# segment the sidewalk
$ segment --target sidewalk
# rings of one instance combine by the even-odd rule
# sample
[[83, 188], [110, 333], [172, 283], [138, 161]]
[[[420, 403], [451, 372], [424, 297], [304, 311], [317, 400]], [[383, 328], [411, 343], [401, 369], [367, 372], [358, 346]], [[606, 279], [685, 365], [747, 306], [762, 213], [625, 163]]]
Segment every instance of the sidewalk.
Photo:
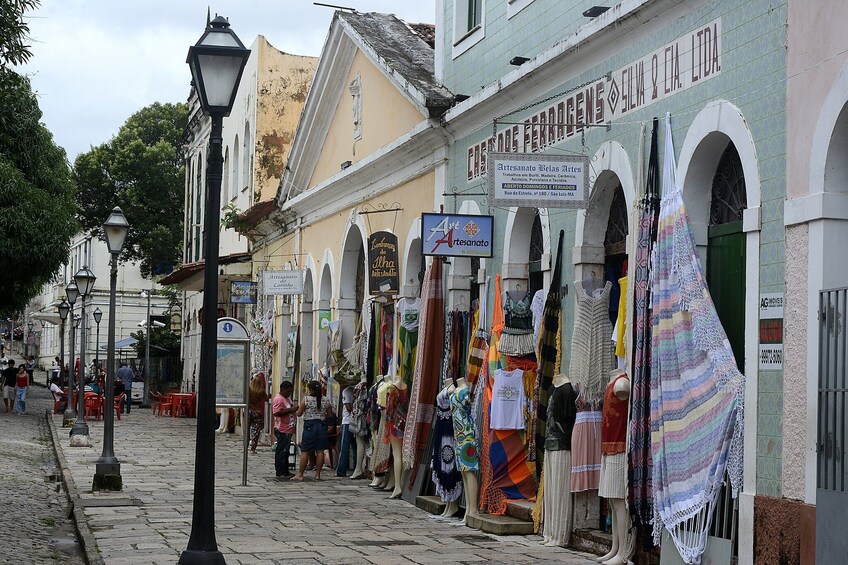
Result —
[[[366, 481], [338, 478], [327, 469], [319, 482], [294, 483], [274, 481], [273, 454], [269, 447], [260, 447], [257, 455], [248, 458], [248, 486], [241, 486], [242, 438], [236, 434], [216, 435], [216, 533], [218, 545], [228, 564], [368, 564], [485, 562], [585, 564], [594, 563], [590, 556], [559, 548], [543, 547], [539, 536], [496, 537], [465, 527], [458, 520], [438, 521], [425, 512], [401, 500], [388, 500], [387, 493], [369, 488]], [[153, 416], [151, 411], [133, 407], [132, 413], [115, 422], [114, 451], [121, 463], [124, 491], [115, 493], [91, 493], [95, 464], [102, 450], [103, 422], [89, 421], [93, 448], [69, 448], [68, 428], [61, 428], [61, 414], [48, 417], [89, 563], [124, 564], [174, 564], [187, 544], [191, 523], [196, 420]]]

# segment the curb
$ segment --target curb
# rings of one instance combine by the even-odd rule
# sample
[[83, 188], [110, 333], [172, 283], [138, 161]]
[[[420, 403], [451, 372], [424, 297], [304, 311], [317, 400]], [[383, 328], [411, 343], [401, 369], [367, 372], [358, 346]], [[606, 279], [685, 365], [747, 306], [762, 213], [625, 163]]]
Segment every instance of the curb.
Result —
[[73, 521], [75, 530], [87, 565], [106, 565], [97, 549], [96, 540], [86, 520], [83, 510], [79, 504], [80, 498], [63, 453], [58, 447], [59, 441], [57, 428], [50, 412], [44, 413], [51, 433], [51, 439], [53, 443], [53, 450], [61, 472], [64, 489], [71, 512], [70, 516]]

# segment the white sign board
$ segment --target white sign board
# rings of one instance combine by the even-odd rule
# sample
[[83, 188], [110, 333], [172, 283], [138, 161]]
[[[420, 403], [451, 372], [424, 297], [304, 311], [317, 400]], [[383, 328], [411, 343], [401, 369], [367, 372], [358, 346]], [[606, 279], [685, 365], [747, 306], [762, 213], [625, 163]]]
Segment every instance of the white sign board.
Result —
[[763, 293], [760, 298], [759, 309], [759, 370], [783, 370], [783, 329], [784, 307], [784, 293]]
[[512, 207], [510, 206], [561, 208], [586, 208], [589, 195], [589, 158], [584, 155], [546, 155], [532, 154], [490, 153], [490, 172], [488, 176], [489, 204], [495, 206]]
[[263, 272], [263, 295], [299, 295], [303, 293], [303, 286], [304, 274], [302, 270], [267, 270]]
[[780, 319], [784, 318], [784, 293], [762, 293], [760, 300], [760, 319]]

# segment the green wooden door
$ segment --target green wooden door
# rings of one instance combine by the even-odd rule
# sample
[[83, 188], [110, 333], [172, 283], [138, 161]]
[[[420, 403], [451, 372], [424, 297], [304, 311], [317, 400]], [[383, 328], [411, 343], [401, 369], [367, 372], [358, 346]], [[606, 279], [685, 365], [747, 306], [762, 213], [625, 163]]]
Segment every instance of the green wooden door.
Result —
[[745, 235], [742, 230], [742, 220], [709, 226], [706, 274], [707, 283], [720, 320], [725, 330], [735, 356], [738, 368], [742, 371], [744, 367], [745, 317], [745, 294], [746, 290], [745, 271]]

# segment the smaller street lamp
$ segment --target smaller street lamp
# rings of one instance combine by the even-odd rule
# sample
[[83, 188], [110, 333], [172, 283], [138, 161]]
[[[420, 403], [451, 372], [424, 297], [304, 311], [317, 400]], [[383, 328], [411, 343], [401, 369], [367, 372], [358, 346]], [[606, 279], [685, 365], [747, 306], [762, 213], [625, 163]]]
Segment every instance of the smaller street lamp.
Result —
[[80, 319], [82, 319], [80, 357], [80, 375], [78, 387], [78, 414], [77, 419], [71, 431], [70, 447], [90, 447], [89, 429], [84, 417], [84, 374], [86, 366], [86, 329], [87, 323], [85, 310], [86, 306], [86, 300], [90, 295], [93, 289], [96, 278], [94, 274], [86, 265], [85, 266], [75, 273], [74, 278], [82, 298]]
[[95, 355], [96, 367], [99, 372], [100, 366], [99, 353], [100, 349], [99, 336], [99, 328], [103, 313], [101, 309], [98, 306], [93, 313], [93, 317], [95, 321], [96, 325], [96, 336]]
[[[107, 378], [105, 394], [107, 409], [104, 414], [104, 438], [101, 456], [97, 460], [93, 482], [93, 491], [102, 490], [118, 491], [122, 489], [122, 478], [120, 470], [120, 463], [113, 451], [114, 429], [114, 411], [115, 345], [117, 263], [130, 227], [120, 208], [115, 207], [103, 225], [104, 235], [111, 258], [110, 265], [110, 307], [107, 328]], [[131, 389], [126, 393], [129, 403], [131, 400]]]
[[74, 306], [79, 294], [79, 290], [75, 282], [72, 280], [66, 287], [65, 291], [71, 318], [70, 329], [70, 348], [69, 379], [68, 386], [69, 390], [68, 401], [63, 417], [63, 427], [68, 427], [73, 425], [75, 419], [73, 401], [73, 390], [76, 385], [76, 378], [75, 350], [75, 346], [77, 322], [77, 317], [74, 313]]
[[29, 321], [27, 324], [28, 333], [27, 334], [27, 338], [25, 346], [25, 355], [27, 356], [31, 354], [31, 349], [30, 347], [32, 339], [31, 338], [34, 325], [32, 321]]

